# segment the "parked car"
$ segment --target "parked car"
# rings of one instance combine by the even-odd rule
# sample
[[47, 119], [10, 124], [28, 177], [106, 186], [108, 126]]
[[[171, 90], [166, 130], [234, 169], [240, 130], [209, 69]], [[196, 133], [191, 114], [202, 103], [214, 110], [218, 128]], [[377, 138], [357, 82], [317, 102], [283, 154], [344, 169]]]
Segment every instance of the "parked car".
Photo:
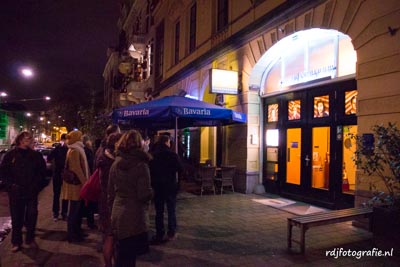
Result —
[[[0, 163], [1, 163], [5, 155], [9, 150], [10, 149], [1, 149], [0, 152]], [[4, 183], [2, 177], [0, 177], [0, 191], [4, 189]]]
[[55, 148], [59, 146], [60, 145], [62, 144], [60, 142], [56, 142], [52, 144], [52, 147]]
[[35, 148], [35, 150], [39, 152], [43, 155], [43, 157], [46, 163], [46, 176], [51, 177], [53, 172], [53, 162], [51, 161], [48, 162], [47, 160], [47, 156], [50, 154], [53, 149], [54, 148], [41, 147]]

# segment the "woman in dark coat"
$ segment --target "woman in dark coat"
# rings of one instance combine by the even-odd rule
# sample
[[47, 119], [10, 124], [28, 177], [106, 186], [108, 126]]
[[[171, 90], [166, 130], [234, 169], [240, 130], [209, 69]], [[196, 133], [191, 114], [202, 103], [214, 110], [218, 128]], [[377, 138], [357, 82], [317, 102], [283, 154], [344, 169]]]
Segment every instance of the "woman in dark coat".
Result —
[[150, 173], [148, 164], [150, 160], [150, 154], [143, 151], [143, 140], [139, 132], [134, 130], [130, 130], [122, 136], [116, 145], [116, 158], [110, 170], [108, 190], [111, 196], [115, 194], [111, 215], [111, 222], [114, 238], [116, 241], [116, 266], [135, 266], [136, 262], [136, 256], [141, 255], [148, 252], [149, 248], [148, 238], [149, 220], [148, 207], [153, 195], [150, 182]]
[[99, 171], [101, 188], [101, 192], [99, 202], [100, 229], [103, 234], [103, 255], [105, 263], [105, 267], [112, 267], [113, 249], [113, 238], [111, 226], [111, 213], [112, 203], [114, 199], [114, 195], [110, 196], [111, 206], [107, 200], [108, 191], [109, 173], [110, 169], [115, 159], [115, 145], [122, 135], [123, 134], [118, 133], [114, 133], [107, 137], [106, 143], [103, 150], [99, 154], [97, 160], [95, 164]]

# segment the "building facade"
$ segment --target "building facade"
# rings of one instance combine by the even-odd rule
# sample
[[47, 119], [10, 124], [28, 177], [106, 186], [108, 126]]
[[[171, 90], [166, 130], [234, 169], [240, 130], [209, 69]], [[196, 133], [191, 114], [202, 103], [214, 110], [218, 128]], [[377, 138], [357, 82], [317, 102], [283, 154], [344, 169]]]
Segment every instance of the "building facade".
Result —
[[[351, 136], [370, 132], [373, 124], [399, 121], [400, 92], [397, 81], [400, 77], [399, 28], [400, 3], [395, 0], [380, 1], [370, 0], [301, 0], [297, 1], [269, 0], [246, 1], [224, 0], [185, 0], [143, 1], [125, 1], [121, 8], [119, 47], [110, 53], [110, 59], [105, 68], [105, 100], [109, 109], [149, 100], [157, 97], [176, 94], [187, 95], [206, 102], [221, 104], [228, 108], [247, 113], [247, 124], [212, 128], [185, 129], [185, 134], [189, 138], [188, 147], [194, 162], [210, 160], [216, 164], [236, 165], [238, 170], [234, 181], [236, 190], [245, 193], [265, 190], [292, 198], [333, 208], [358, 205], [368, 195], [370, 183], [374, 178], [357, 171], [352, 161], [354, 146]], [[211, 68], [238, 72], [237, 94], [210, 94]]]

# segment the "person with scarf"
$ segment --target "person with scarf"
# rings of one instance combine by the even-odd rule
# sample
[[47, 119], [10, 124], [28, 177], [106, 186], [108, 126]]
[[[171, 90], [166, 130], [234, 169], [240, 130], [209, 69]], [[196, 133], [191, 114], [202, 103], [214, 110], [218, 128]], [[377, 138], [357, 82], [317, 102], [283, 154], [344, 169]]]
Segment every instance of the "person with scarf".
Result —
[[62, 199], [69, 200], [70, 202], [67, 225], [67, 238], [68, 242], [78, 242], [83, 241], [83, 236], [81, 227], [82, 219], [82, 202], [80, 198], [80, 192], [82, 187], [88, 179], [89, 173], [89, 169], [88, 164], [84, 150], [84, 146], [82, 140], [82, 131], [71, 131], [67, 136], [67, 140], [68, 150], [66, 158], [66, 167], [76, 175], [80, 181], [80, 184], [76, 185], [67, 183], [63, 180], [62, 193]]

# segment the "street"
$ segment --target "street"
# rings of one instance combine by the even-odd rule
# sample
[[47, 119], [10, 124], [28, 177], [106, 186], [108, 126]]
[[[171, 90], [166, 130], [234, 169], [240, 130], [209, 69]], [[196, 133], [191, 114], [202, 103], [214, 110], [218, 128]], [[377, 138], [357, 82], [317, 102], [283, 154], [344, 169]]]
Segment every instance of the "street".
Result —
[[[137, 266], [306, 266], [355, 266], [398, 266], [399, 258], [391, 257], [339, 257], [335, 259], [334, 254], [326, 254], [337, 249], [363, 251], [373, 249], [372, 234], [362, 229], [352, 226], [351, 222], [318, 227], [310, 229], [307, 233], [306, 254], [300, 255], [298, 245], [294, 244], [292, 250], [287, 251], [287, 218], [294, 215], [286, 211], [274, 208], [260, 203], [265, 196], [251, 194], [227, 193], [220, 195], [208, 195], [200, 196], [184, 192], [178, 195], [177, 213], [178, 225], [178, 238], [163, 245], [151, 247], [150, 253], [138, 258]], [[66, 223], [62, 221], [54, 222], [51, 215], [52, 184], [50, 184], [40, 194], [38, 229], [36, 240], [39, 246], [38, 250], [25, 248], [20, 252], [12, 254], [9, 235], [0, 246], [1, 267], [20, 266], [88, 266], [99, 267], [103, 265], [102, 254], [96, 251], [98, 244], [101, 239], [97, 230], [89, 230], [84, 220], [82, 226], [88, 236], [84, 242], [72, 244], [65, 241], [66, 235]], [[5, 192], [0, 192], [1, 216], [7, 215]], [[151, 207], [150, 214], [151, 229], [153, 229], [154, 211]], [[294, 235], [299, 235], [298, 231], [294, 228]]]

